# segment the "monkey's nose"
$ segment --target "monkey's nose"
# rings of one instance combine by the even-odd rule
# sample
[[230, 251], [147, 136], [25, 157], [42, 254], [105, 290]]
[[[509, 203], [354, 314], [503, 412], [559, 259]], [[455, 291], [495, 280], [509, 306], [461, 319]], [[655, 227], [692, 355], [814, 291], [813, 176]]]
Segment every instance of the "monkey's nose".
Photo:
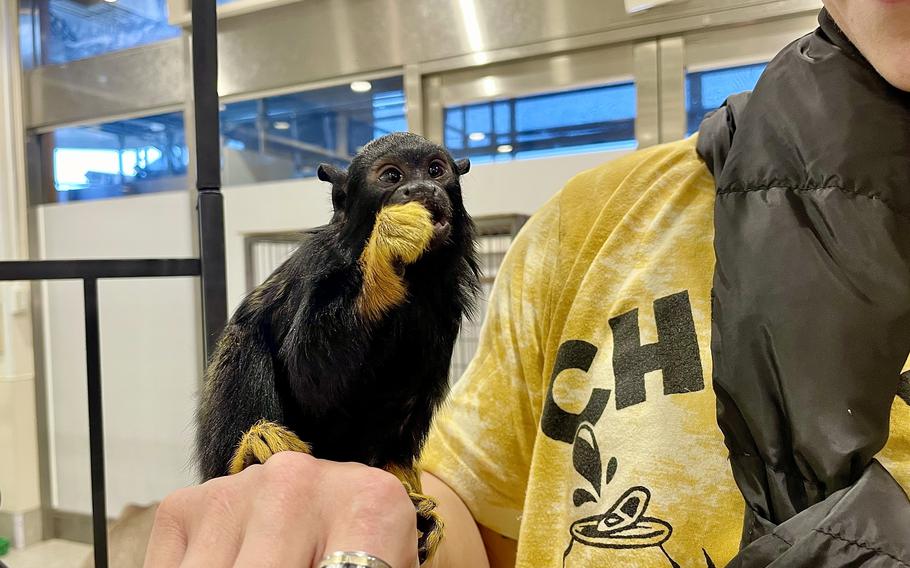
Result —
[[391, 203], [401, 203], [418, 200], [432, 200], [438, 197], [440, 192], [439, 188], [431, 184], [425, 185], [410, 185], [399, 187], [392, 196]]

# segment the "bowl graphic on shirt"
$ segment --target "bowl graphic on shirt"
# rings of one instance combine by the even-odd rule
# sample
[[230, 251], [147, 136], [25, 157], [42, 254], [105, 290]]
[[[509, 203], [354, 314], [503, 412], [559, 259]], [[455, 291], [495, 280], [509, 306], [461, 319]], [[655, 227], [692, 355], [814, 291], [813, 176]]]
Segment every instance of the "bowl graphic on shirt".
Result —
[[632, 487], [624, 493], [609, 510], [602, 514], [580, 519], [572, 524], [570, 530], [573, 539], [585, 545], [601, 548], [642, 548], [659, 546], [668, 540], [673, 532], [669, 523], [659, 519], [643, 516], [650, 500], [650, 492], [646, 487]]

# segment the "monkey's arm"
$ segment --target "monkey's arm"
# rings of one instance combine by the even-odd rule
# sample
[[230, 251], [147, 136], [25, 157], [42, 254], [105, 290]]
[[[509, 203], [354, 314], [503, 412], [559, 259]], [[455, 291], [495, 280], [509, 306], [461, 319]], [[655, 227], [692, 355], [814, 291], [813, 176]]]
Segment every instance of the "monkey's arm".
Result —
[[253, 426], [259, 426], [261, 421], [280, 423], [282, 419], [282, 410], [276, 390], [272, 357], [265, 340], [257, 326], [250, 322], [239, 324], [233, 320], [226, 328], [207, 371], [198, 417], [197, 448], [200, 470], [204, 480], [233, 473], [249, 464], [252, 458], [264, 452], [262, 445], [274, 440], [277, 448], [278, 443], [290, 444], [284, 437], [271, 431], [266, 437], [266, 429], [259, 428], [251, 432]]
[[370, 321], [375, 321], [392, 308], [401, 304], [406, 299], [407, 291], [403, 277], [403, 266], [417, 261], [431, 243], [434, 235], [432, 216], [426, 208], [415, 201], [401, 205], [385, 206], [377, 215], [371, 236], [360, 258], [360, 263], [363, 274], [363, 288], [357, 302], [357, 310]]

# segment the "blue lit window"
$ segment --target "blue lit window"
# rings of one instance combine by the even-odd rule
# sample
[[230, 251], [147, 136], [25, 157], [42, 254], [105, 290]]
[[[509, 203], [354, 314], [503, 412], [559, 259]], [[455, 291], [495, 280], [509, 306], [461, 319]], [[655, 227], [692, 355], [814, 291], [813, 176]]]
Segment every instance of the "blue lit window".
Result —
[[358, 149], [372, 139], [391, 132], [407, 130], [402, 78], [393, 77], [247, 101], [226, 104], [221, 113], [223, 146], [222, 151], [225, 184], [237, 184], [315, 176], [318, 163], [326, 162], [345, 167]]
[[696, 72], [686, 73], [686, 96], [687, 130], [689, 134], [694, 133], [707, 113], [721, 106], [727, 97], [740, 92], [753, 90], [767, 63], [755, 64]]
[[537, 157], [635, 147], [635, 87], [632, 82], [613, 85], [445, 108], [445, 144], [454, 154], [471, 157], [476, 163], [523, 158]]
[[43, 183], [42, 202], [85, 200], [164, 191], [181, 190], [188, 188], [187, 171], [188, 153], [185, 141], [183, 113], [171, 113], [88, 126], [62, 128], [37, 136], [41, 154], [50, 164], [44, 168], [53, 174]]
[[78, 0], [23, 0], [20, 4], [19, 18], [20, 28], [20, 42], [23, 64], [26, 68], [47, 64], [59, 64], [175, 37], [180, 34], [180, 28], [168, 25], [167, 0], [124, 0], [87, 2]]

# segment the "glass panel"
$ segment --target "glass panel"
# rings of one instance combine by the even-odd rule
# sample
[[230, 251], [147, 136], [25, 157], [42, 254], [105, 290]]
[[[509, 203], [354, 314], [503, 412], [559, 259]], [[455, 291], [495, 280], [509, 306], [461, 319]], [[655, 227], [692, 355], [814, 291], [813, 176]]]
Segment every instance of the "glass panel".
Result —
[[345, 166], [363, 144], [386, 133], [407, 130], [402, 77], [393, 77], [247, 101], [224, 105], [221, 113], [224, 184], [239, 184], [315, 176], [318, 164], [324, 162]]
[[768, 63], [755, 64], [687, 73], [685, 86], [686, 92], [687, 132], [691, 134], [698, 130], [699, 125], [707, 113], [721, 106], [728, 96], [741, 92], [753, 90]]
[[38, 146], [45, 175], [40, 175], [42, 189], [40, 203], [62, 202], [185, 189], [188, 185], [187, 175], [188, 153], [185, 140], [183, 113], [171, 113], [94, 125], [62, 128], [38, 136]]
[[470, 156], [476, 163], [635, 147], [636, 90], [633, 83], [618, 84], [451, 107], [445, 108], [445, 143], [454, 154]]
[[180, 34], [180, 28], [167, 25], [167, 0], [116, 0], [112, 1], [52, 0], [26, 0], [21, 3], [19, 11], [20, 43], [24, 68], [47, 64], [59, 64], [175, 37]]

